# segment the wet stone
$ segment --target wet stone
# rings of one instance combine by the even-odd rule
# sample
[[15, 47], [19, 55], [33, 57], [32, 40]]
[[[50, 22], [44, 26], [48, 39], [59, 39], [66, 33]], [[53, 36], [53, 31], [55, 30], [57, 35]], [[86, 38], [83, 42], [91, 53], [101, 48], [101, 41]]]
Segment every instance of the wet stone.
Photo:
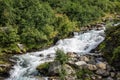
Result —
[[106, 77], [107, 76], [109, 76], [109, 72], [105, 70], [101, 69], [98, 69], [96, 72], [96, 74]]
[[38, 55], [41, 57], [44, 57], [44, 55], [42, 54]]

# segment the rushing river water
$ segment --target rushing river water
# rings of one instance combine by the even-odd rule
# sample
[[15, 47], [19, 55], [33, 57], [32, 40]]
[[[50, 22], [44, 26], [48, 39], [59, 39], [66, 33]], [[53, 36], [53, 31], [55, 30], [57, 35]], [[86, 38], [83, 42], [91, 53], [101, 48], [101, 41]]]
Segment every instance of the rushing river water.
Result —
[[[37, 66], [42, 63], [53, 61], [55, 57], [55, 52], [57, 48], [62, 49], [66, 52], [75, 52], [79, 54], [83, 54], [88, 53], [93, 49], [97, 47], [104, 39], [104, 26], [102, 30], [93, 30], [83, 33], [78, 33], [76, 32], [73, 38], [71, 38], [60, 40], [56, 43], [56, 45], [47, 49], [40, 51], [28, 53], [22, 55], [18, 55], [14, 56], [16, 63], [17, 64], [13, 66], [13, 69], [11, 69], [10, 74], [10, 78], [6, 79], [7, 80], [36, 80], [38, 79], [34, 77], [37, 75], [38, 75], [38, 73], [36, 69]], [[48, 56], [49, 54], [49, 58]]]

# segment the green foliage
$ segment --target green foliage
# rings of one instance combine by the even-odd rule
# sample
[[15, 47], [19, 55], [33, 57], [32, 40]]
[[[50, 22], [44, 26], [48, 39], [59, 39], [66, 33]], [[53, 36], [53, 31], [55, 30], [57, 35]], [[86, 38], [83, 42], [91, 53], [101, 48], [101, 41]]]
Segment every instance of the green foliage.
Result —
[[51, 64], [48, 62], [41, 64], [39, 66], [38, 65], [36, 69], [43, 75], [47, 75], [49, 66]]
[[47, 40], [47, 39], [46, 35], [42, 32], [40, 32], [36, 29], [34, 27], [31, 27], [23, 29], [23, 33], [21, 35], [22, 43], [25, 43], [28, 47], [32, 47], [31, 48], [35, 46], [35, 44], [39, 43], [43, 41]]
[[56, 53], [56, 57], [55, 60], [60, 61], [60, 63], [64, 65], [68, 60], [68, 56], [65, 54], [63, 50], [57, 49]]
[[119, 59], [120, 57], [120, 46], [119, 46], [113, 50], [112, 62], [113, 61], [115, 61]]
[[44, 63], [38, 66], [37, 69], [40, 70], [44, 69], [48, 70], [49, 66], [50, 63], [46, 62], [47, 63]]
[[58, 35], [60, 35], [62, 39], [63, 36], [63, 38], [68, 36], [69, 33], [75, 31], [76, 29], [76, 23], [69, 20], [67, 16], [63, 15], [63, 16], [58, 17], [60, 16], [58, 16], [55, 22], [55, 24], [56, 22], [55, 27], [56, 25], [55, 30], [58, 31]]
[[87, 69], [78, 69], [80, 70], [76, 70], [77, 79], [84, 80], [92, 80], [90, 79], [84, 79], [86, 74], [90, 75], [94, 73], [93, 72]]
[[42, 0], [40, 1], [47, 2], [48, 2], [53, 9], [58, 13], [65, 14], [72, 20], [74, 21], [78, 21], [78, 22], [80, 26], [84, 26], [91, 22], [96, 20], [102, 16], [105, 14], [103, 13], [110, 13], [108, 12], [112, 13], [117, 12], [119, 13], [118, 7], [120, 7], [118, 4], [120, 4], [120, 2], [117, 0], [116, 1], [104, 0], [100, 1], [102, 0], [63, 0], [65, 1], [57, 0]]
[[28, 51], [29, 50], [43, 48], [47, 46], [52, 44], [54, 42], [54, 38], [56, 37], [60, 38], [64, 38], [68, 36], [69, 34], [70, 33], [77, 30], [78, 31], [79, 30], [81, 26], [85, 26], [103, 16], [104, 16], [104, 13], [119, 13], [120, 11], [120, 4], [119, 0], [101, 0], [103, 1], [97, 0], [63, 0], [65, 1], [57, 0], [12, 0], [0, 0], [0, 43], [0, 47], [1, 49], [5, 48], [9, 48], [8, 49], [5, 50], [12, 50], [10, 48], [17, 49], [17, 45], [14, 44], [19, 43], [20, 43], [26, 46]]
[[65, 77], [67, 74], [64, 68], [64, 66], [62, 66], [59, 72], [59, 75], [61, 80], [65, 80]]
[[6, 27], [1, 27], [0, 30], [0, 43], [2, 47], [8, 46], [12, 44], [14, 44], [14, 43], [19, 41], [19, 35], [17, 35], [17, 30], [10, 26]]
[[100, 45], [99, 49], [103, 50], [101, 51], [104, 52], [104, 57], [106, 57], [106, 58], [109, 62], [110, 63], [119, 69], [120, 66], [120, 65], [117, 64], [120, 62], [120, 25], [116, 26], [112, 26], [107, 28], [106, 33], [106, 38], [104, 42]]

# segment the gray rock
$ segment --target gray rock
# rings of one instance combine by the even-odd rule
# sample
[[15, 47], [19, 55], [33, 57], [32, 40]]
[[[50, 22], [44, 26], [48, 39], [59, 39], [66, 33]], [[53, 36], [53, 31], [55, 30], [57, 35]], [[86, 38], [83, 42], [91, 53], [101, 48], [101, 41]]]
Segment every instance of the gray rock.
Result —
[[102, 76], [98, 75], [96, 76], [97, 78], [97, 80], [102, 80]]
[[81, 56], [80, 59], [81, 61], [85, 61], [86, 62], [90, 61], [88, 57], [84, 56]]
[[77, 57], [77, 54], [73, 52], [68, 52], [67, 55], [71, 58]]
[[26, 52], [25, 49], [25, 48], [23, 44], [19, 44], [19, 42], [17, 45], [22, 52]]
[[48, 80], [62, 80], [58, 77], [49, 77]]
[[69, 59], [75, 62], [79, 61], [78, 60], [77, 58], [71, 58]]
[[112, 67], [110, 65], [106, 65], [106, 67], [107, 71], [111, 71], [112, 69]]
[[66, 71], [67, 75], [74, 74], [75, 74], [75, 70], [72, 70], [74, 69], [70, 66], [66, 64], [64, 66], [64, 70]]
[[49, 67], [48, 72], [50, 75], [59, 74], [59, 72], [61, 69], [61, 65], [59, 61], [55, 61], [51, 63]]
[[94, 64], [96, 64], [95, 59], [93, 56], [90, 56], [90, 61], [87, 63], [92, 64], [96, 65]]
[[42, 54], [38, 55], [41, 57], [44, 57], [44, 55]]
[[120, 80], [120, 72], [118, 72], [116, 76], [117, 80]]
[[46, 80], [42, 77], [37, 76], [34, 78], [37, 78], [39, 80]]
[[109, 76], [109, 72], [105, 70], [101, 69], [98, 69], [96, 72], [96, 74], [100, 75], [104, 77]]
[[74, 65], [76, 63], [74, 61], [70, 60], [69, 59], [68, 64]]
[[115, 80], [113, 78], [109, 77], [105, 80]]
[[66, 64], [64, 66], [65, 73], [66, 71], [66, 77], [65, 75], [66, 80], [76, 80], [76, 78], [77, 78], [75, 74], [75, 70], [70, 66]]
[[74, 63], [78, 66], [86, 65], [88, 64], [84, 61], [79, 61]]
[[51, 58], [51, 55], [49, 54], [48, 53], [47, 58]]
[[92, 71], [97, 70], [97, 69], [96, 65], [88, 64], [87, 63], [88, 69]]
[[91, 78], [92, 80], [96, 80], [96, 76], [94, 75], [92, 75]]
[[65, 80], [76, 80], [76, 77], [71, 75], [72, 76], [67, 76], [66, 75]]
[[111, 77], [115, 77], [115, 73], [113, 72], [110, 73]]
[[94, 59], [98, 62], [103, 62], [105, 60], [101, 57]]
[[102, 62], [100, 62], [96, 64], [97, 67], [101, 69], [106, 69], [106, 64]]

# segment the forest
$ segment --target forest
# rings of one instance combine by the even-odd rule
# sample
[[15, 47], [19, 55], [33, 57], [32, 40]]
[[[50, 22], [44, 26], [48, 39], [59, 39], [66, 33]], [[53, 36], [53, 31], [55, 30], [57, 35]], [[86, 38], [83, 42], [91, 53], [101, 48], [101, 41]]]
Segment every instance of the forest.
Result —
[[90, 24], [93, 24], [100, 20], [102, 20], [102, 16], [103, 17], [108, 14], [118, 14], [120, 11], [120, 0], [0, 0], [0, 54], [5, 53], [21, 53], [21, 51], [18, 47], [17, 44], [23, 44], [24, 46], [24, 51], [22, 52], [44, 48], [53, 44], [57, 41], [56, 40], [64, 38], [69, 36], [71, 32], [78, 31], [80, 31], [80, 28]]

